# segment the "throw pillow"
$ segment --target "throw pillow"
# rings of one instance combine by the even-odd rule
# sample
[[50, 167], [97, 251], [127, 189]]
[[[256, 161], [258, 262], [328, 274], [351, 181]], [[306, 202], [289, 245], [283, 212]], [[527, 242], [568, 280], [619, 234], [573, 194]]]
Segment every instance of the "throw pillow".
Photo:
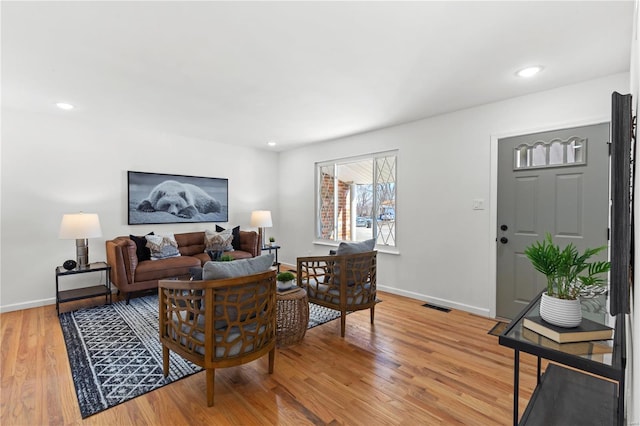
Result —
[[203, 267], [192, 267], [188, 270], [190, 271], [191, 281], [199, 280], [197, 281], [202, 280], [203, 271]]
[[359, 242], [341, 242], [336, 253], [337, 255], [341, 255], [361, 253], [370, 251], [374, 251], [376, 239], [370, 239], [365, 241]]
[[218, 251], [233, 251], [232, 241], [233, 237], [232, 230], [226, 230], [219, 232], [209, 230], [205, 230], [205, 253], [209, 250]]
[[[263, 272], [268, 270], [273, 264], [274, 258], [274, 254], [265, 254], [257, 257], [226, 262], [217, 262], [209, 261], [204, 264], [202, 278], [205, 280], [213, 280], [239, 277]], [[238, 314], [238, 309], [234, 306], [228, 306], [226, 312], [220, 306], [216, 306], [215, 315], [218, 319], [213, 322], [216, 329], [221, 329], [228, 326], [227, 320], [233, 322], [237, 320]], [[240, 297], [239, 304], [245, 300], [253, 298], [253, 294], [250, 290]], [[217, 295], [215, 300], [222, 300], [225, 296], [221, 295]], [[241, 320], [245, 321], [246, 315], [241, 315]], [[260, 302], [256, 305], [260, 306]]]
[[[362, 253], [372, 251], [374, 251], [376, 239], [370, 239], [360, 242], [341, 242], [336, 253], [337, 256], [344, 255]], [[340, 267], [337, 265], [334, 269], [335, 278], [334, 279], [334, 284], [339, 286], [340, 282], [339, 277], [340, 275]], [[352, 286], [356, 282], [351, 278], [347, 280], [347, 286]], [[355, 279], [360, 281], [363, 275], [355, 272]], [[347, 272], [352, 265], [347, 264]]]
[[203, 280], [212, 280], [230, 278], [255, 274], [266, 271], [273, 265], [274, 259], [274, 254], [266, 254], [254, 258], [242, 259], [226, 262], [215, 262], [209, 261], [204, 264], [203, 271]]
[[[235, 226], [232, 230], [233, 237], [232, 244], [234, 250], [241, 250], [240, 245], [240, 226]], [[217, 232], [221, 232], [225, 230], [225, 228], [223, 228], [218, 225], [216, 225], [216, 230]]]
[[151, 255], [151, 260], [156, 260], [180, 256], [177, 243], [173, 234], [159, 234], [155, 235], [149, 235], [145, 236], [147, 242], [146, 246], [150, 249]]
[[[146, 240], [145, 236], [138, 236], [130, 235], [130, 239], [136, 244], [136, 255], [139, 262], [146, 260], [150, 260], [151, 256], [150, 249], [146, 247], [147, 240]], [[153, 231], [146, 235], [154, 235]]]

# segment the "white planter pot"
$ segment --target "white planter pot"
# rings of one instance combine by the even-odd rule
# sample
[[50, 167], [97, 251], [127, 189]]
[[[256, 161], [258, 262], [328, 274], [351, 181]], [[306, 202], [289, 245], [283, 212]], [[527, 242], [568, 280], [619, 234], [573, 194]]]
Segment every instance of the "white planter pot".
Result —
[[293, 280], [289, 280], [291, 281], [284, 281], [286, 282], [281, 281], [277, 281], [277, 289], [280, 290], [286, 290], [290, 288], [294, 285], [295, 281]]
[[580, 325], [582, 318], [581, 304], [579, 298], [575, 300], [560, 299], [555, 297], [548, 296], [546, 292], [542, 294], [540, 306], [540, 315], [542, 319], [549, 323], [560, 327], [571, 328]]

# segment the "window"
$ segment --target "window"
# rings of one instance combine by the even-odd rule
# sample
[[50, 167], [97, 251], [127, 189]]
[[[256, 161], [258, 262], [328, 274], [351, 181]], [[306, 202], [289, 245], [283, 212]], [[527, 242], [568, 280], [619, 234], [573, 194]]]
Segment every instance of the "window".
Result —
[[396, 176], [397, 151], [393, 151], [320, 163], [316, 163], [316, 189], [317, 199], [316, 222], [316, 238], [321, 240], [340, 241], [362, 241], [376, 237], [376, 245], [396, 246], [396, 225], [397, 221], [396, 196], [397, 189]]
[[587, 140], [574, 137], [572, 137], [566, 140], [555, 139], [550, 142], [537, 141], [532, 145], [526, 144], [522, 144], [515, 149], [514, 164], [514, 169], [523, 169], [549, 167], [582, 165], [586, 163], [585, 157]]

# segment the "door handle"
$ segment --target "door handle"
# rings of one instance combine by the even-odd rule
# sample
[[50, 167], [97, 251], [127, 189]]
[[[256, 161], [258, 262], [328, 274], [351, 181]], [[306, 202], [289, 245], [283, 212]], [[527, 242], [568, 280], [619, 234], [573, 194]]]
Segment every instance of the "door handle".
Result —
[[502, 231], [506, 231], [508, 230], [508, 226], [505, 224], [504, 224], [500, 226], [500, 228]]
[[508, 241], [509, 240], [505, 237], [502, 237], [501, 236], [500, 241], [502, 244], [506, 244]]

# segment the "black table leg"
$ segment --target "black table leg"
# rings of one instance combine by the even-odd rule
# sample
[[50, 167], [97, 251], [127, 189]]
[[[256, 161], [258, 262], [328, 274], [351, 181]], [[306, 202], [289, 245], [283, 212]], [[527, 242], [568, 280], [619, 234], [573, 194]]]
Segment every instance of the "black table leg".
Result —
[[519, 387], [519, 351], [515, 349], [514, 354], [514, 401], [513, 426], [517, 426], [519, 417], [518, 412]]

